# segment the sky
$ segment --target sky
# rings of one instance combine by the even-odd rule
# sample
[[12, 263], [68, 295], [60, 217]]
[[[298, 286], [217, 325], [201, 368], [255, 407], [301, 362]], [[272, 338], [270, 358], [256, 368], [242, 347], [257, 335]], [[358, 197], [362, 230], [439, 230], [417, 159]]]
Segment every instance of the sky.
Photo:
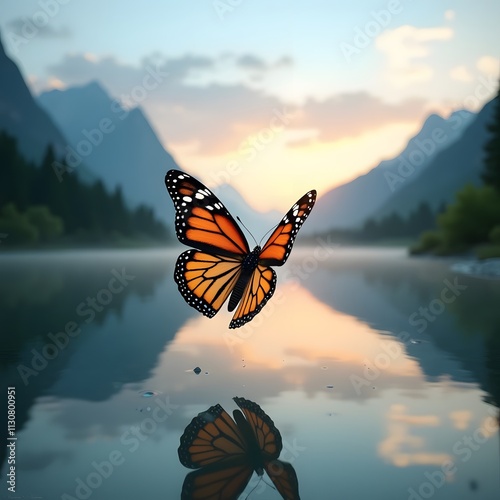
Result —
[[192, 2], [170, 0], [130, 1], [25, 0], [0, 3], [0, 29], [7, 54], [18, 64], [34, 95], [57, 87], [62, 89], [98, 80], [113, 99], [118, 97], [126, 107], [141, 106], [165, 148], [172, 154], [181, 167], [211, 187], [230, 181], [256, 210], [287, 210], [306, 190], [315, 188], [321, 194], [370, 170], [382, 159], [394, 157], [420, 128], [427, 115], [435, 111], [445, 117], [458, 108], [476, 111], [496, 94], [499, 79], [500, 3], [496, 0], [388, 0], [360, 0], [351, 3], [334, 0], [199, 0]]

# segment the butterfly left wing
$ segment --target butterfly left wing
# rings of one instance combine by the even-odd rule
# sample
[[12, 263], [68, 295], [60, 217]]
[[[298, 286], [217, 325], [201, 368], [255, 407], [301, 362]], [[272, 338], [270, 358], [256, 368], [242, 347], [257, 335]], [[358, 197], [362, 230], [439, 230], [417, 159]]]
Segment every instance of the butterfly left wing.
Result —
[[264, 306], [274, 293], [277, 279], [276, 274], [270, 267], [259, 264], [252, 274], [243, 292], [242, 297], [234, 314], [229, 326], [230, 329], [238, 328], [252, 320], [255, 315], [259, 313]]
[[259, 259], [259, 263], [269, 266], [280, 266], [284, 264], [289, 256], [296, 236], [303, 223], [305, 222], [315, 203], [317, 192], [313, 190], [307, 193], [295, 203], [285, 215], [271, 235], [260, 252]]
[[187, 475], [184, 481], [181, 494], [181, 500], [237, 500], [246, 487], [253, 473], [253, 470], [246, 460], [238, 460], [234, 459], [227, 463], [216, 464], [202, 468]]
[[289, 463], [276, 459], [265, 464], [265, 469], [267, 473], [284, 500], [300, 500], [297, 476], [293, 466]]
[[236, 258], [215, 255], [195, 250], [188, 250], [180, 255], [177, 261], [174, 276], [175, 281], [181, 294], [187, 303], [208, 317], [212, 317], [216, 314], [232, 291], [241, 273], [241, 261]]
[[225, 410], [218, 403], [193, 418], [181, 437], [178, 452], [180, 462], [186, 467], [194, 469], [236, 458], [243, 459], [247, 452], [247, 445], [243, 436], [236, 424]]
[[202, 251], [219, 255], [238, 256], [242, 258], [250, 252], [246, 239], [238, 225], [220, 200], [205, 186], [198, 180], [186, 173], [176, 170], [169, 170], [165, 177], [165, 182], [168, 192], [172, 199], [176, 210], [175, 228], [177, 236], [180, 242]]

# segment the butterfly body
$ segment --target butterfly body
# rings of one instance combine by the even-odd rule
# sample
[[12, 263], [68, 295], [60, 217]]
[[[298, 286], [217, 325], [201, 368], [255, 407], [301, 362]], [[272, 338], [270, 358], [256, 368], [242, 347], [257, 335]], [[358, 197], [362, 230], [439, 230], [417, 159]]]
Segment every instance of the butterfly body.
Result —
[[165, 183], [176, 210], [175, 230], [179, 241], [194, 248], [181, 254], [177, 260], [174, 277], [180, 292], [187, 303], [208, 317], [213, 317], [229, 297], [228, 309], [235, 312], [229, 327], [237, 328], [252, 320], [272, 296], [276, 285], [276, 274], [270, 266], [282, 266], [288, 258], [298, 231], [314, 206], [317, 191], [310, 191], [297, 201], [285, 215], [262, 247], [257, 246], [251, 251], [243, 232], [219, 199], [197, 179], [181, 171], [171, 170], [166, 173]]
[[253, 251], [248, 254], [241, 263], [241, 273], [231, 294], [228, 306], [228, 311], [233, 311], [239, 303], [247, 285], [259, 263], [259, 255], [261, 250], [260, 246], [256, 246]]

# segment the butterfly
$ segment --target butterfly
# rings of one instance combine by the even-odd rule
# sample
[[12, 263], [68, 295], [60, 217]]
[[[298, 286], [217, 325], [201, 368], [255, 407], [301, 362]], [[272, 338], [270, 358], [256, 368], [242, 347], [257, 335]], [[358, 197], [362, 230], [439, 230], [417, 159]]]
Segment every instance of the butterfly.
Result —
[[256, 403], [241, 397], [235, 397], [234, 400], [241, 410], [233, 410], [234, 421], [219, 403], [193, 418], [181, 437], [178, 452], [180, 462], [186, 467], [198, 470], [187, 475], [183, 484], [181, 499], [227, 500], [236, 499], [243, 492], [254, 472], [262, 477], [265, 470], [284, 500], [300, 500], [297, 476], [292, 465], [278, 459], [282, 449], [282, 438], [270, 417]]
[[214, 316], [229, 296], [228, 311], [236, 310], [228, 328], [238, 328], [254, 318], [273, 295], [276, 284], [276, 272], [269, 266], [282, 266], [288, 259], [297, 233], [313, 208], [316, 198], [316, 190], [309, 191], [294, 204], [277, 226], [262, 248], [258, 245], [251, 251], [243, 232], [220, 200], [202, 183], [188, 174], [177, 170], [169, 170], [165, 178], [166, 188], [173, 201], [176, 212], [175, 227], [179, 241], [194, 248], [181, 254], [177, 260], [174, 275], [179, 291], [189, 305], [210, 318]]

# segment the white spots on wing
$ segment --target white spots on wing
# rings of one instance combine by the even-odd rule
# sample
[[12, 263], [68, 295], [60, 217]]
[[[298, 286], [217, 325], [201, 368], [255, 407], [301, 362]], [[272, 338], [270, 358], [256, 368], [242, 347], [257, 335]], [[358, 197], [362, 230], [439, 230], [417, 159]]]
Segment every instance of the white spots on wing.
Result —
[[215, 210], [214, 209], [214, 207], [210, 205], [206, 205], [206, 206], [205, 208], [211, 211]]
[[205, 198], [205, 195], [198, 191], [195, 195], [195, 198], [201, 200]]
[[190, 203], [188, 202], [192, 202], [192, 198], [189, 196], [184, 196], [183, 199], [184, 201]]

